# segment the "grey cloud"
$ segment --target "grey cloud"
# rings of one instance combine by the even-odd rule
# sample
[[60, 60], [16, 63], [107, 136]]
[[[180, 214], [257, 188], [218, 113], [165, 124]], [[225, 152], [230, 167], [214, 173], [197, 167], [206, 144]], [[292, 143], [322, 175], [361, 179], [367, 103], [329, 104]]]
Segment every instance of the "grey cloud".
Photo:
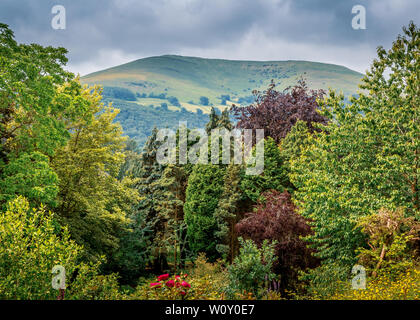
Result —
[[[302, 44], [307, 48], [323, 46], [340, 50], [344, 48], [366, 53], [366, 48], [374, 48], [379, 44], [388, 45], [401, 31], [401, 27], [411, 20], [419, 22], [420, 2], [416, 0], [399, 1], [395, 0], [323, 0], [136, 0], [0, 0], [0, 21], [9, 24], [15, 32], [17, 40], [23, 42], [36, 42], [46, 45], [64, 46], [69, 49], [70, 63], [74, 65], [86, 64], [108, 51], [118, 51], [122, 56], [133, 57], [183, 52], [220, 52], [239, 46], [256, 30], [263, 34], [268, 46], [272, 43], [290, 43], [290, 46]], [[357, 4], [363, 4], [367, 10], [367, 30], [354, 31], [351, 27], [351, 7]], [[50, 25], [52, 17], [51, 9], [54, 4], [61, 4], [65, 6], [67, 14], [67, 30], [53, 30]], [[262, 59], [264, 48], [260, 46], [249, 51], [248, 59]], [[310, 52], [303, 56], [310, 60]], [[340, 62], [340, 57], [336, 57], [336, 61]], [[112, 65], [112, 61], [108, 61], [108, 66]]]

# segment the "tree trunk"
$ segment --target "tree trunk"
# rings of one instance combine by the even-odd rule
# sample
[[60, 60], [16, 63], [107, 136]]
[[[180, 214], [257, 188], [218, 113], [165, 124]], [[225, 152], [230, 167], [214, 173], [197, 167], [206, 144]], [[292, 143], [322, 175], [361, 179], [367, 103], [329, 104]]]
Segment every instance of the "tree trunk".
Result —
[[386, 250], [386, 246], [387, 245], [383, 244], [379, 260], [372, 274], [372, 277], [375, 278], [376, 278], [377, 274], [378, 269], [379, 271], [380, 266], [382, 263], [385, 256]]

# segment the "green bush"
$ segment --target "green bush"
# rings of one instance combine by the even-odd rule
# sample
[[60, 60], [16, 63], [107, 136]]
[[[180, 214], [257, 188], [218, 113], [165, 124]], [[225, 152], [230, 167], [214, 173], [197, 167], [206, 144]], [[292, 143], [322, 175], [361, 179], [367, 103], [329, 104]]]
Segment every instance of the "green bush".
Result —
[[[52, 288], [52, 269], [56, 264], [65, 267], [66, 277], [66, 286], [65, 299], [116, 299], [120, 297], [116, 275], [104, 276], [99, 276], [99, 262], [95, 265], [78, 264], [83, 248], [70, 239], [70, 235], [66, 227], [61, 228], [56, 221], [52, 212], [47, 212], [42, 206], [38, 209], [30, 208], [28, 200], [20, 196], [9, 203], [5, 212], [0, 213], [0, 299], [31, 300], [38, 300], [57, 299], [58, 291]], [[76, 279], [71, 279], [72, 273], [77, 273]]]
[[229, 297], [234, 297], [236, 293], [249, 292], [258, 297], [262, 296], [264, 292], [264, 281], [271, 281], [276, 275], [272, 272], [272, 266], [276, 259], [274, 252], [274, 249], [276, 242], [269, 243], [266, 239], [260, 248], [251, 240], [244, 241], [242, 238], [238, 238], [241, 246], [239, 255], [234, 259], [234, 263], [228, 268], [230, 285], [227, 292]]
[[59, 264], [64, 267], [68, 275], [75, 271], [77, 258], [83, 249], [70, 239], [70, 234], [64, 227], [60, 235], [57, 231], [57, 225], [51, 212], [47, 212], [43, 207], [39, 209], [30, 209], [28, 201], [24, 197], [19, 197], [13, 201], [9, 202], [7, 210], [0, 214], [0, 299], [56, 299], [57, 291], [52, 288], [52, 267]]

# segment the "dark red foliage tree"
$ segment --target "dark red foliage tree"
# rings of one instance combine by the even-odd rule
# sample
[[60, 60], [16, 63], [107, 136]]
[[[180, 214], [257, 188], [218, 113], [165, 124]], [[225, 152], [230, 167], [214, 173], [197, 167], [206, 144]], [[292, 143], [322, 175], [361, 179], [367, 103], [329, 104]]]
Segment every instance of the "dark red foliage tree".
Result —
[[278, 259], [275, 266], [275, 272], [281, 276], [280, 289], [284, 292], [285, 289], [289, 289], [296, 283], [299, 268], [301, 270], [311, 267], [315, 267], [318, 263], [317, 259], [312, 256], [312, 249], [308, 249], [304, 241], [299, 237], [311, 234], [311, 230], [305, 219], [296, 212], [296, 208], [291, 200], [290, 194], [286, 191], [282, 193], [275, 190], [270, 190], [263, 194], [265, 201], [256, 205], [254, 212], [247, 213], [244, 219], [237, 223], [235, 227], [238, 235], [246, 239], [252, 239], [259, 247], [265, 239], [273, 241], [276, 240], [277, 244], [275, 248]]
[[305, 121], [311, 133], [314, 131], [313, 122], [326, 123], [327, 119], [319, 114], [317, 110], [319, 106], [316, 101], [317, 98], [322, 98], [325, 93], [323, 90], [308, 90], [305, 80], [301, 79], [296, 86], [287, 89], [282, 92], [276, 91], [274, 82], [272, 81], [268, 89], [264, 92], [254, 91], [255, 102], [249, 106], [243, 107], [233, 105], [232, 110], [234, 117], [238, 120], [237, 124], [237, 128], [248, 129], [264, 129], [265, 137], [270, 136], [278, 143], [285, 137], [295, 123], [299, 120]]

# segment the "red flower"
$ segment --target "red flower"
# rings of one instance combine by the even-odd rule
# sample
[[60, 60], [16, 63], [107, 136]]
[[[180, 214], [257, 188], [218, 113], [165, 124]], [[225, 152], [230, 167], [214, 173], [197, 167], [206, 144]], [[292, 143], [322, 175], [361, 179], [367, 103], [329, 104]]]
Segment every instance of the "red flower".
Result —
[[180, 284], [184, 287], [192, 288], [191, 287], [191, 285], [185, 281], [184, 281]]
[[170, 281], [166, 282], [166, 286], [169, 287], [174, 287], [175, 283], [174, 280], [168, 280]]
[[184, 291], [180, 291], [180, 294], [184, 296], [186, 295], [186, 292]]
[[163, 274], [161, 275], [157, 278], [159, 282], [160, 281], [165, 280], [169, 278], [169, 274]]
[[162, 284], [158, 282], [156, 283], [150, 283], [150, 287], [154, 287], [158, 288], [162, 286]]

